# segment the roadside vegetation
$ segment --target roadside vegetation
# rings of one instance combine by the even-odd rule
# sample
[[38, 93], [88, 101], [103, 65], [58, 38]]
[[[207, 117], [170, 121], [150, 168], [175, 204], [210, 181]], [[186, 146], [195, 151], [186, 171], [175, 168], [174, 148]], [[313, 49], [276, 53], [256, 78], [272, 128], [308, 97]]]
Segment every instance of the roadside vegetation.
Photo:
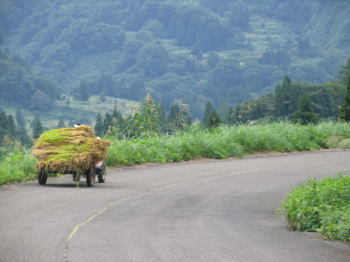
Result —
[[[111, 143], [107, 160], [108, 166], [121, 166], [139, 164], [147, 162], [177, 162], [190, 159], [207, 158], [221, 159], [231, 157], [240, 157], [257, 152], [269, 152], [274, 151], [281, 152], [304, 151], [313, 150], [330, 147], [329, 141], [337, 140], [340, 144], [344, 139], [350, 138], [350, 124], [343, 122], [326, 122], [315, 125], [308, 125], [294, 124], [285, 122], [259, 125], [221, 126], [211, 129], [202, 129], [198, 127], [192, 127], [188, 130], [184, 132], [179, 132], [173, 135], [157, 135], [146, 137], [130, 139], [119, 139], [114, 137], [110, 137]], [[332, 147], [337, 147], [337, 143], [333, 143]]]
[[[350, 148], [350, 124], [343, 122], [324, 122], [317, 125], [304, 125], [287, 122], [271, 123], [273, 124], [257, 125], [219, 126], [207, 130], [201, 126], [193, 125], [186, 130], [170, 134], [146, 134], [135, 138], [110, 136], [109, 139], [111, 143], [106, 161], [108, 166], [112, 167], [119, 166], [128, 166], [150, 162], [158, 163], [175, 162], [204, 158], [221, 159], [232, 157], [241, 157], [258, 152], [280, 152], [307, 151], [333, 147]], [[36, 160], [31, 154], [31, 150], [14, 143], [10, 145], [6, 145], [1, 148], [0, 159], [0, 184], [29, 180], [35, 178], [35, 168]]]
[[350, 178], [349, 174], [340, 173], [335, 177], [328, 177], [318, 181], [311, 179], [306, 183], [300, 185], [288, 195], [282, 205], [281, 213], [285, 215], [291, 229], [294, 230], [320, 232], [325, 238], [339, 240], [350, 241]]
[[18, 145], [13, 145], [9, 146], [5, 146], [0, 148], [0, 185], [8, 183], [18, 182], [30, 180], [35, 178], [36, 176], [35, 168], [36, 160], [31, 154], [31, 150]]

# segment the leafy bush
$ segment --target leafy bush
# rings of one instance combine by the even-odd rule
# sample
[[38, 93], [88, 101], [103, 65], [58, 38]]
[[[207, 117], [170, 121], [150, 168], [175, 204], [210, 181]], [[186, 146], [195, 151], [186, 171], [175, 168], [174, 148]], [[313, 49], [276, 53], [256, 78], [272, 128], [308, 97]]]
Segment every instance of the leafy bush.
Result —
[[1, 154], [0, 161], [0, 185], [13, 182], [17, 182], [29, 180], [35, 178], [35, 169], [36, 159], [31, 155], [31, 151], [18, 146], [11, 147], [13, 148], [8, 149]]
[[318, 181], [311, 179], [306, 183], [300, 185], [288, 195], [282, 205], [282, 213], [284, 213], [289, 224], [292, 230], [313, 231], [318, 231], [326, 237], [332, 239], [336, 239], [346, 241], [350, 241], [350, 175], [341, 173], [334, 177], [325, 178]]
[[339, 148], [346, 149], [350, 149], [350, 139], [343, 139], [345, 140], [340, 141], [338, 145]]
[[337, 148], [340, 141], [341, 141], [345, 138], [343, 137], [336, 136], [332, 136], [328, 138], [325, 141], [326, 146], [329, 148]]

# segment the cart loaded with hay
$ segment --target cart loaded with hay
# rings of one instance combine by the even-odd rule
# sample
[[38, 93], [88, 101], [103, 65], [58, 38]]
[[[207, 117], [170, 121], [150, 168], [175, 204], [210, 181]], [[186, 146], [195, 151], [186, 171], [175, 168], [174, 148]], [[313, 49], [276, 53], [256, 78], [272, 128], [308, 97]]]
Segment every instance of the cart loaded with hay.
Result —
[[72, 174], [74, 182], [78, 182], [81, 177], [87, 178], [86, 179], [87, 186], [93, 186], [97, 174], [99, 183], [105, 182], [106, 171], [103, 162], [109, 145], [108, 141], [96, 138], [94, 131], [90, 126], [83, 125], [75, 128], [67, 128], [55, 129], [44, 132], [39, 138], [34, 145], [33, 154], [39, 161], [36, 166], [38, 170], [38, 178], [39, 184], [43, 185], [46, 184], [47, 178], [49, 175]]

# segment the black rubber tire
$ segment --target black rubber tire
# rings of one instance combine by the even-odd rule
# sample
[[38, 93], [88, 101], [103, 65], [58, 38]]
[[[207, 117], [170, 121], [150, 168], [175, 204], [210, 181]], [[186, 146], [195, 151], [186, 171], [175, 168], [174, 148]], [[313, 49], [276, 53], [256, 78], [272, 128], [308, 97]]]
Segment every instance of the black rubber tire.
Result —
[[91, 166], [89, 170], [86, 173], [86, 183], [88, 187], [90, 187], [94, 186], [95, 180], [95, 170], [94, 166]]
[[41, 169], [38, 174], [38, 181], [40, 185], [45, 185], [47, 181], [47, 177], [48, 177], [46, 172], [45, 171]]
[[101, 171], [98, 175], [98, 182], [101, 183], [105, 183], [106, 179], [106, 168], [104, 164]]

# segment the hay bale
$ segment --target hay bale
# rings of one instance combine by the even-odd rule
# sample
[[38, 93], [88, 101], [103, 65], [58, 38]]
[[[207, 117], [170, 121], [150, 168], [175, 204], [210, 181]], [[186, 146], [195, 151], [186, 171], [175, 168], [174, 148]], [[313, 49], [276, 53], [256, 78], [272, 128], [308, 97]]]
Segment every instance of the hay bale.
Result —
[[328, 137], [325, 141], [326, 146], [329, 148], [337, 148], [340, 141], [341, 141], [346, 137], [340, 136], [332, 136]]
[[339, 148], [346, 149], [350, 149], [350, 139], [344, 139], [340, 141], [338, 145]]
[[91, 164], [104, 159], [106, 155], [109, 142], [105, 140], [97, 139], [91, 127], [87, 126], [79, 126], [81, 127], [71, 128], [54, 129], [43, 133], [36, 142], [33, 149], [33, 155], [39, 159], [39, 163], [35, 166], [39, 169], [43, 168], [44, 169], [56, 172], [63, 173], [70, 170], [75, 170], [79, 172], [83, 172], [89, 168]]

